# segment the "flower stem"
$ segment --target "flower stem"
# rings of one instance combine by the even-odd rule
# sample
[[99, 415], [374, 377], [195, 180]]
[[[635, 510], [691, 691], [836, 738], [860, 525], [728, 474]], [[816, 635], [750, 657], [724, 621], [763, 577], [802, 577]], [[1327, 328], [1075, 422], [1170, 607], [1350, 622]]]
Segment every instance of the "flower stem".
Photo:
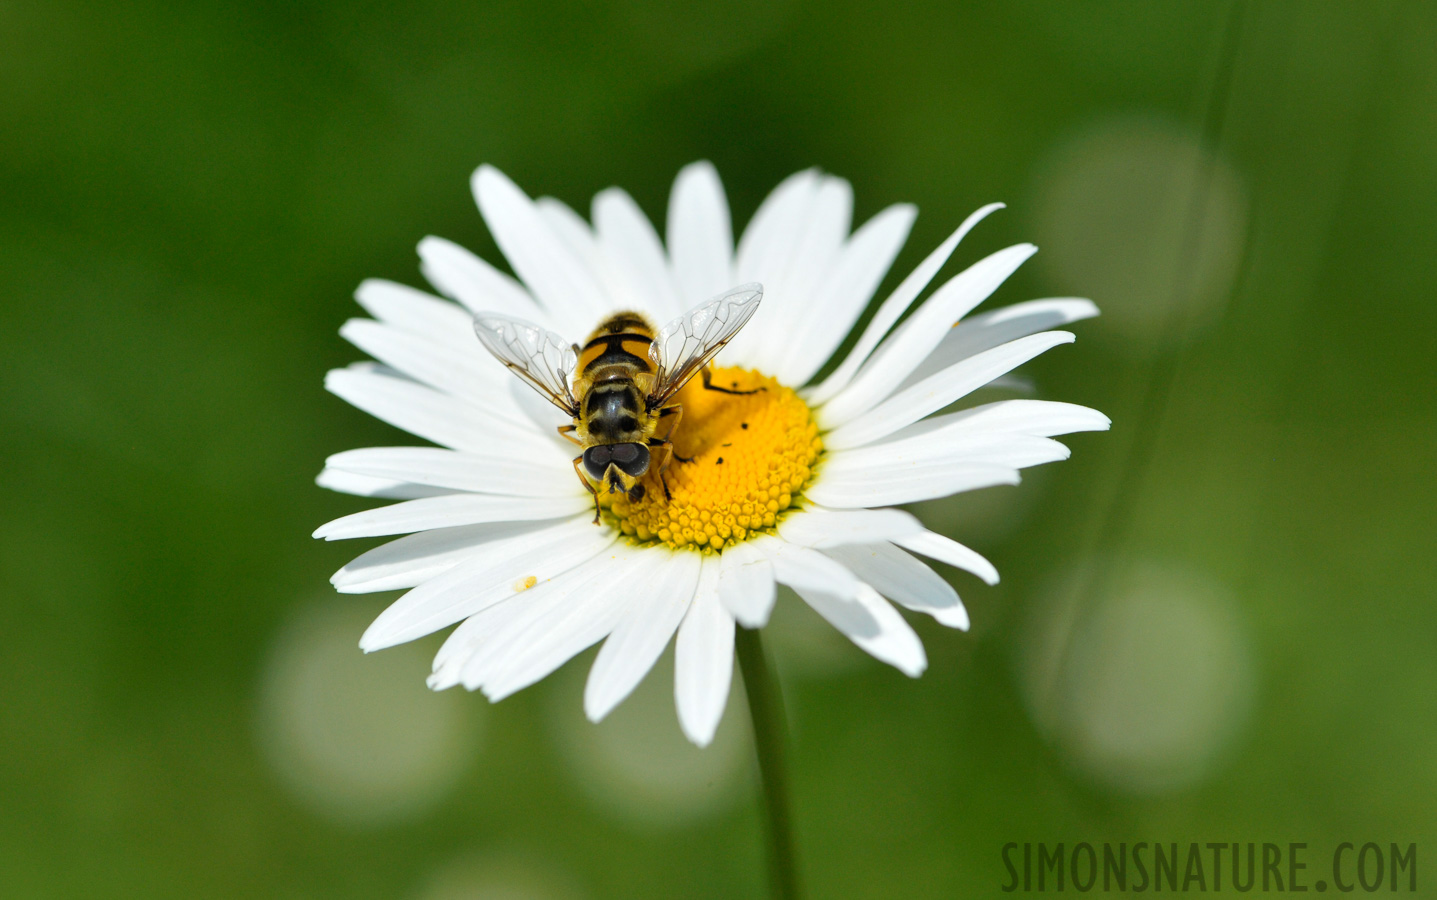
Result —
[[800, 896], [798, 884], [785, 759], [785, 720], [780, 689], [762, 645], [760, 630], [738, 627], [735, 642], [752, 721], [767, 820], [769, 869], [772, 894], [776, 900], [797, 900]]

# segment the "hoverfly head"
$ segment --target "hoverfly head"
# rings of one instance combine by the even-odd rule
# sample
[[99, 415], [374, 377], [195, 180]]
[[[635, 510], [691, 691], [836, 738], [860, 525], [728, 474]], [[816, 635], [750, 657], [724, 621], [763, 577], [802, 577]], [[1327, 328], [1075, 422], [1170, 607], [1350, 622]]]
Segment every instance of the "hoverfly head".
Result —
[[586, 472], [594, 481], [607, 486], [610, 493], [633, 493], [638, 480], [647, 472], [650, 462], [650, 453], [645, 445], [638, 443], [598, 444], [585, 450], [583, 457], [583, 465]]
[[585, 450], [583, 454], [583, 466], [590, 478], [597, 482], [602, 482], [612, 460], [611, 445], [596, 445]]

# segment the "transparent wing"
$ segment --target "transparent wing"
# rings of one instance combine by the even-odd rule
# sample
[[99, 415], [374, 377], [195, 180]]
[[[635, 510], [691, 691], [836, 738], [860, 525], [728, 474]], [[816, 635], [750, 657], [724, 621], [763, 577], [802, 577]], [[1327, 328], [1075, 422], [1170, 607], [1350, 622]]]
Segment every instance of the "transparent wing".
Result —
[[481, 312], [475, 315], [474, 326], [477, 336], [486, 349], [543, 396], [570, 416], [577, 416], [577, 407], [570, 388], [570, 374], [576, 366], [576, 355], [572, 347], [558, 335], [539, 326], [519, 319]]
[[700, 305], [664, 325], [650, 346], [650, 356], [656, 364], [657, 375], [650, 403], [657, 406], [673, 394], [698, 372], [729, 342], [757, 311], [762, 297], [763, 287], [756, 282], [739, 286]]

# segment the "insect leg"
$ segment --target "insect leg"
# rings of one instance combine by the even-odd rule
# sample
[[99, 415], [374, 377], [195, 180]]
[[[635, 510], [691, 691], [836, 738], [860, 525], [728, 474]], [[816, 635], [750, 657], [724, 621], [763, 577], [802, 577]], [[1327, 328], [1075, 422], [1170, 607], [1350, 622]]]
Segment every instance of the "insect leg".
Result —
[[679, 456], [674, 452], [672, 443], [666, 439], [650, 438], [647, 445], [657, 449], [664, 454], [664, 459], [661, 465], [655, 469], [665, 492], [666, 500], [672, 500], [665, 478], [665, 473], [671, 460], [676, 459], [685, 462], [692, 462], [692, 458], [684, 458]]
[[[665, 472], [670, 462], [675, 456], [671, 443], [665, 439], [657, 444], [659, 450], [664, 456], [663, 460], [656, 469], [661, 485], [664, 491], [666, 500], [672, 500], [672, 496], [667, 484], [665, 476]], [[651, 444], [654, 442], [651, 438]]]
[[573, 460], [574, 469], [577, 475], [585, 487], [591, 494], [595, 502], [595, 516], [593, 522], [596, 526], [600, 521], [600, 510], [598, 494], [597, 490], [592, 486], [580, 470], [579, 466], [584, 456], [581, 455]]
[[703, 389], [734, 395], [746, 395], [756, 393], [762, 390], [766, 390], [766, 387], [762, 387], [751, 390], [739, 390], [720, 387], [712, 384], [712, 377], [711, 370], [707, 367], [700, 371]]
[[[672, 437], [682, 419], [683, 411], [683, 404], [675, 404], [660, 410], [659, 419], [673, 417], [673, 421], [664, 438], [659, 440], [660, 445], [670, 445]], [[685, 458], [671, 451], [672, 456], [682, 462], [692, 462], [692, 458]]]
[[558, 433], [567, 440], [577, 445], [582, 446], [582, 442], [572, 435], [576, 429], [576, 425], [570, 425], [557, 426]]

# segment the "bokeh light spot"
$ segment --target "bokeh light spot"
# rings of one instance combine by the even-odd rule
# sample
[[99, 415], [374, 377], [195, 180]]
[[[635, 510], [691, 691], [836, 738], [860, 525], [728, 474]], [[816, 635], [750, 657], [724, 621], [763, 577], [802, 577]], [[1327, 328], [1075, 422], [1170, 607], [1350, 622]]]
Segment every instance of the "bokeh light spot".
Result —
[[424, 686], [433, 648], [412, 643], [366, 656], [357, 647], [358, 637], [380, 609], [374, 602], [342, 597], [306, 606], [277, 636], [262, 675], [257, 725], [259, 742], [274, 770], [293, 795], [313, 811], [342, 825], [371, 826], [415, 818], [437, 805], [461, 775], [478, 748], [476, 706], [464, 694], [431, 692]]
[[1229, 594], [1209, 578], [1181, 568], [1143, 563], [1114, 566], [1092, 596], [1085, 596], [1095, 569], [1074, 570], [1053, 586], [1035, 608], [1022, 649], [1021, 676], [1029, 710], [1036, 725], [1076, 768], [1094, 779], [1130, 793], [1157, 794], [1188, 787], [1202, 781], [1247, 723], [1254, 693], [1255, 669], [1248, 633]]
[[[1159, 340], [1181, 280], [1186, 325], [1199, 329], [1216, 319], [1236, 277], [1245, 238], [1248, 202], [1241, 178], [1223, 158], [1214, 159], [1192, 130], [1157, 117], [1128, 117], [1096, 121], [1057, 145], [1035, 172], [1033, 186], [1036, 241], [1042, 249], [1036, 260], [1059, 290], [1093, 298], [1102, 309], [1101, 327], [1117, 329], [1126, 339], [1148, 342]], [[1201, 229], [1194, 258], [1189, 261], [1194, 191], [1204, 184]], [[1201, 176], [1212, 165], [1210, 180]]]

